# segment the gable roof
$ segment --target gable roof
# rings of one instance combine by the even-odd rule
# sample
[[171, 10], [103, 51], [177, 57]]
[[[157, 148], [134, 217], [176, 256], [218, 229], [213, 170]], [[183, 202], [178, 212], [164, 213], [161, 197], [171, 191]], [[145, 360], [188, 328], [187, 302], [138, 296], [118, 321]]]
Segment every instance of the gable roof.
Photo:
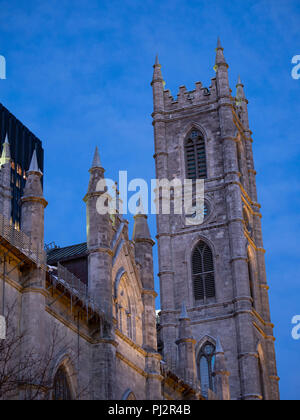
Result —
[[87, 255], [87, 244], [86, 242], [84, 243], [78, 244], [62, 248], [56, 248], [52, 249], [47, 252], [47, 263], [50, 265], [54, 264], [62, 260], [64, 260], [75, 257], [82, 257]]

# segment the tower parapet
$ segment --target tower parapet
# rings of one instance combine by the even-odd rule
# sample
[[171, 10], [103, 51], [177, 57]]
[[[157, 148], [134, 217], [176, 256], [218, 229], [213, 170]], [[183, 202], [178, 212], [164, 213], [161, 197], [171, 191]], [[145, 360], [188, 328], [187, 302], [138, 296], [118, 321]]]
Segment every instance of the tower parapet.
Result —
[[172, 95], [170, 90], [164, 90], [164, 111], [168, 112], [180, 110], [187, 108], [201, 106], [206, 106], [216, 100], [216, 80], [214, 77], [211, 81], [211, 87], [203, 87], [202, 82], [195, 82], [195, 89], [188, 91], [185, 86], [181, 86], [180, 85], [176, 100]]

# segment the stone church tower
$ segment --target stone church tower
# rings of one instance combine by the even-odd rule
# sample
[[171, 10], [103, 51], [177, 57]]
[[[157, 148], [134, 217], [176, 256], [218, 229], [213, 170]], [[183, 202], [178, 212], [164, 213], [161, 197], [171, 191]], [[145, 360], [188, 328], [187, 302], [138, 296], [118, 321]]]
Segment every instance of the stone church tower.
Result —
[[202, 87], [201, 82], [197, 82], [194, 90], [188, 92], [184, 85], [180, 87], [177, 99], [173, 99], [169, 90], [165, 90], [160, 65], [156, 58], [152, 83], [154, 101], [153, 124], [154, 128], [156, 173], [157, 179], [205, 179], [205, 218], [201, 225], [186, 226], [184, 214], [157, 215], [161, 301], [161, 338], [163, 345], [163, 357], [171, 368], [182, 369], [182, 343], [183, 319], [188, 324], [190, 347], [190, 360], [184, 362], [191, 372], [196, 368], [195, 374], [200, 382], [203, 395], [209, 395], [211, 389], [219, 398], [248, 400], [279, 399], [279, 394], [274, 345], [273, 327], [271, 323], [262, 236], [260, 207], [257, 197], [252, 147], [252, 133], [249, 128], [247, 106], [243, 85], [239, 78], [235, 98], [229, 86], [228, 68], [219, 39], [214, 70], [216, 74], [209, 88]]

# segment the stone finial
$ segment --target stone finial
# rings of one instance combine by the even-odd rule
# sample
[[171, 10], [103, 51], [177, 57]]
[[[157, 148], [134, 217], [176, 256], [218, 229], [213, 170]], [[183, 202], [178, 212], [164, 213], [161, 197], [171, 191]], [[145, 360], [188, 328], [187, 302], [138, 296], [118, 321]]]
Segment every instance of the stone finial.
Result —
[[226, 364], [225, 355], [219, 338], [217, 338], [216, 348], [215, 353], [216, 353], [215, 358], [214, 370], [213, 373], [215, 385], [215, 391], [220, 400], [230, 400], [229, 376], [230, 375], [227, 369]]
[[152, 84], [155, 82], [162, 82], [164, 85], [164, 81], [163, 79], [161, 70], [161, 66], [158, 59], [158, 55], [156, 55], [155, 63], [153, 67], [154, 69], [152, 81], [151, 85]]
[[42, 175], [42, 174], [38, 166], [36, 150], [36, 148], [33, 153], [30, 165], [28, 172], [28, 174], [32, 172], [39, 173]]
[[139, 212], [134, 218], [133, 240], [137, 242], [141, 242], [143, 241], [148, 242], [150, 241], [154, 246], [154, 243], [151, 237], [150, 231], [147, 219], [148, 219], [147, 215], [144, 214], [144, 212]]
[[6, 133], [5, 141], [3, 145], [3, 148], [0, 160], [0, 165], [3, 165], [10, 162], [11, 156], [10, 149], [10, 145], [8, 140], [8, 136]]
[[102, 168], [101, 161], [100, 162], [100, 157], [99, 153], [98, 146], [96, 146], [93, 159], [92, 166], [91, 168]]
[[219, 337], [218, 336], [216, 344], [216, 348], [215, 353], [218, 354], [224, 354], [224, 351], [221, 344]]
[[36, 150], [34, 150], [31, 161], [29, 169], [27, 172], [27, 178], [24, 190], [23, 196], [21, 199], [23, 203], [29, 197], [33, 197], [40, 198], [43, 203], [45, 208], [47, 206], [47, 202], [44, 198], [41, 180], [42, 175], [43, 175], [38, 166]]
[[236, 89], [236, 97], [238, 100], [243, 99], [245, 99], [244, 86], [241, 81], [240, 75], [239, 77], [238, 75], [238, 79], [236, 87], [237, 91]]
[[222, 64], [228, 66], [224, 56], [223, 49], [222, 45], [221, 44], [220, 38], [218, 38], [217, 46], [216, 51], [216, 64], [215, 68], [217, 69], [217, 66]]
[[182, 303], [182, 308], [181, 313], [179, 319], [180, 320], [188, 320], [190, 319], [188, 315], [186, 307], [185, 302]]

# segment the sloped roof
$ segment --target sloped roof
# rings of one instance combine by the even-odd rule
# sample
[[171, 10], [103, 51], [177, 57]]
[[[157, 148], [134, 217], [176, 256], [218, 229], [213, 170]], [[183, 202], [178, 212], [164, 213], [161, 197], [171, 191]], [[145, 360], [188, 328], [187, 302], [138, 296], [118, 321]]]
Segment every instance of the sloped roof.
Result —
[[51, 265], [63, 260], [75, 257], [84, 256], [87, 254], [87, 242], [79, 244], [70, 246], [62, 248], [56, 248], [52, 249], [47, 252], [47, 263]]

